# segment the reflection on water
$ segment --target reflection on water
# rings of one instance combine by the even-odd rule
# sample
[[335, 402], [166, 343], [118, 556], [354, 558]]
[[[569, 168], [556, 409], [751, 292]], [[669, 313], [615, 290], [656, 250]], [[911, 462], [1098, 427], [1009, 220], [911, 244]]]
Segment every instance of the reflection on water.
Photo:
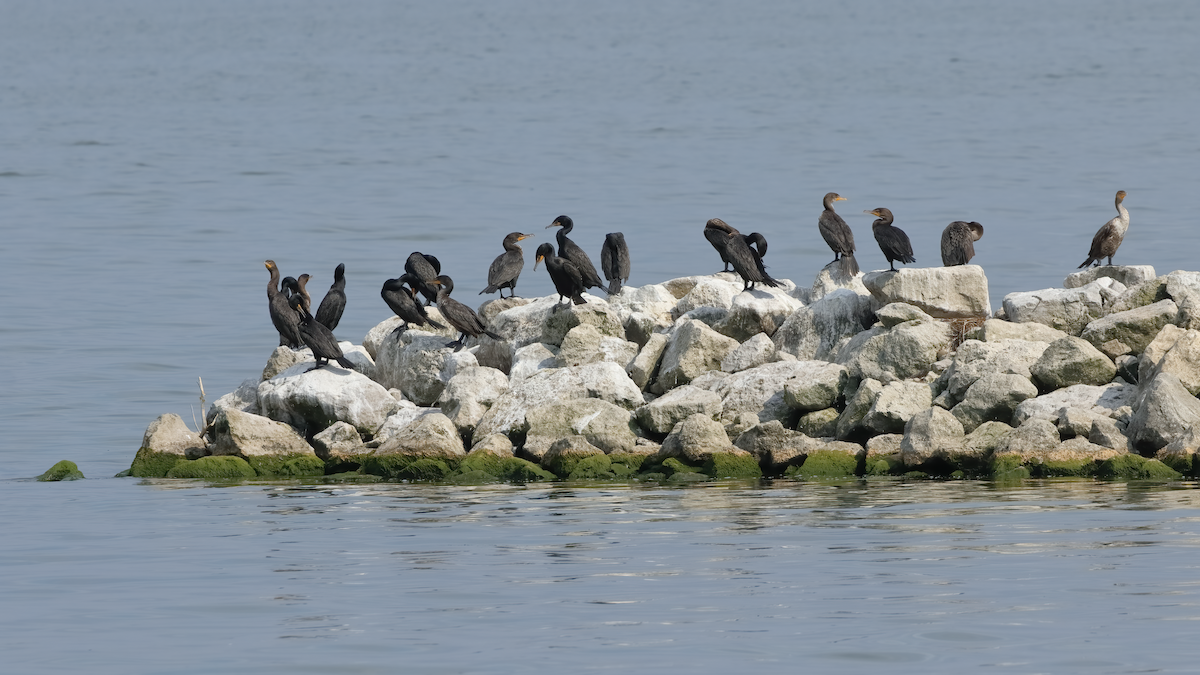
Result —
[[[875, 481], [738, 483], [672, 488], [630, 485], [602, 486], [256, 485], [220, 486], [164, 481], [107, 480], [64, 486], [8, 481], [4, 492], [14, 496], [0, 568], [0, 645], [22, 672], [75, 672], [98, 661], [126, 665], [130, 654], [149, 653], [161, 672], [348, 672], [388, 672], [402, 661], [406, 672], [490, 672], [616, 669], [654, 664], [676, 670], [744, 666], [782, 672], [804, 662], [828, 671], [881, 663], [891, 671], [988, 668], [1003, 672], [1178, 670], [1191, 652], [1192, 622], [1200, 618], [1197, 549], [1200, 545], [1200, 493], [1192, 483], [1161, 484], [1031, 481], [1020, 483]], [[32, 648], [50, 632], [62, 638], [53, 656]]]

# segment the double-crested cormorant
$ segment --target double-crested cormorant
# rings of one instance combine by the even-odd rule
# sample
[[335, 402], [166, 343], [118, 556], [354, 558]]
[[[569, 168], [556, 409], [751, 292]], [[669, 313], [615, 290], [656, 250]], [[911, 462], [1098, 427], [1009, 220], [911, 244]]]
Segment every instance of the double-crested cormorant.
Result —
[[893, 261], [898, 260], [905, 264], [915, 262], [910, 240], [904, 231], [892, 225], [894, 218], [892, 213], [887, 208], [878, 208], [870, 211], [864, 211], [865, 214], [876, 216], [877, 220], [873, 222], [872, 227], [875, 238], [889, 263], [891, 272], [895, 270]]
[[1127, 194], [1122, 190], [1115, 194], [1115, 205], [1119, 215], [1102, 226], [1093, 238], [1087, 259], [1078, 268], [1083, 268], [1093, 263], [1099, 266], [1102, 258], [1108, 257], [1108, 265], [1112, 266], [1112, 257], [1122, 242], [1129, 225], [1129, 214], [1122, 203]]
[[833, 210], [833, 202], [847, 200], [836, 193], [830, 192], [825, 195], [823, 199], [824, 209], [818, 219], [819, 232], [835, 254], [834, 262], [842, 259], [842, 269], [849, 277], [859, 274], [859, 268], [854, 255], [856, 248], [852, 231], [842, 218]]
[[404, 266], [405, 271], [418, 279], [419, 283], [416, 288], [424, 297], [426, 306], [435, 300], [438, 291], [435, 285], [430, 283], [440, 274], [441, 268], [440, 263], [436, 257], [418, 252], [413, 252], [407, 259]]
[[312, 276], [308, 274], [301, 274], [296, 280], [293, 290], [293, 296], [298, 294], [302, 299], [305, 312], [311, 312], [311, 297], [306, 289], [306, 285]]
[[292, 295], [298, 288], [298, 283], [296, 277], [288, 276], [282, 279], [279, 284], [279, 287], [287, 299], [290, 299]]
[[[559, 257], [554, 254], [554, 247], [548, 243], [542, 243], [536, 251], [535, 270], [542, 260], [546, 260], [547, 270], [559, 295], [558, 303], [564, 298], [570, 298], [574, 304], [586, 304], [586, 300], [581, 295], [584, 290], [582, 276], [576, 266], [568, 260]], [[562, 305], [556, 304], [554, 311], [558, 311]]]
[[585, 288], [599, 288], [607, 292], [592, 262], [586, 252], [566, 236], [573, 228], [573, 220], [567, 216], [561, 214], [546, 228], [559, 227], [563, 228], [556, 233], [559, 257], [567, 259], [578, 268], [582, 276]]
[[740, 236], [747, 245], [757, 247], [757, 254], [760, 259], [766, 255], [767, 249], [767, 241], [762, 234], [755, 232], [748, 235], [743, 235], [737, 230], [723, 221], [715, 218], [707, 222], [704, 232], [705, 237], [719, 254], [724, 265], [722, 272], [730, 272], [730, 263], [725, 250], [727, 235], [732, 234]]
[[325, 326], [316, 321], [304, 306], [303, 299], [298, 295], [294, 295], [290, 300], [290, 305], [299, 318], [298, 329], [305, 345], [310, 348], [316, 360], [316, 364], [306, 372], [312, 371], [325, 365], [328, 361], [333, 360], [345, 368], [352, 368], [354, 364], [344, 356], [338, 343], [332, 332]]
[[280, 274], [276, 263], [271, 260], [265, 260], [265, 266], [271, 274], [267, 289], [270, 317], [280, 336], [280, 345], [285, 345], [293, 349], [302, 349], [303, 341], [298, 327], [299, 319], [297, 313], [291, 308], [287, 295], [279, 289]]
[[967, 265], [975, 254], [973, 242], [978, 240], [983, 236], [984, 230], [983, 226], [977, 222], [954, 221], [945, 228], [941, 237], [941, 255], [944, 266]]
[[513, 232], [505, 236], [502, 243], [505, 252], [494, 259], [489, 268], [488, 275], [488, 286], [479, 294], [499, 292], [503, 299], [502, 289], [506, 287], [510, 289], [510, 297], [515, 296], [515, 286], [523, 267], [523, 249], [516, 243], [534, 235]]
[[[385, 281], [381, 290], [381, 297], [393, 312], [403, 321], [402, 325], [397, 327], [393, 332], [407, 331], [411, 324], [423, 325], [427, 323], [439, 329], [445, 329], [444, 325], [432, 320], [428, 316], [425, 308], [416, 298], [415, 288], [421, 284], [420, 280], [411, 274], [407, 273], [399, 277]], [[404, 283], [410, 284], [411, 288], [405, 288]]]
[[705, 224], [705, 235], [721, 255], [722, 259], [731, 264], [744, 281], [744, 291], [752, 289], [755, 283], [762, 283], [771, 287], [779, 287], [779, 282], [772, 278], [766, 271], [759, 253], [747, 243], [746, 238], [722, 220], [714, 217]]
[[607, 233], [601, 252], [601, 266], [606, 280], [610, 282], [607, 291], [608, 295], [614, 295], [620, 292], [623, 282], [628, 280], [630, 273], [630, 257], [623, 233]]
[[455, 352], [462, 348], [465, 336], [478, 337], [483, 334], [496, 340], [501, 340], [500, 336], [488, 330], [473, 309], [449, 297], [454, 288], [452, 279], [445, 275], [440, 275], [432, 283], [438, 287], [436, 302], [439, 310], [445, 319], [455, 328], [461, 332], [458, 339], [447, 344], [447, 346], [456, 345]]
[[334, 274], [334, 281], [321, 302], [315, 316], [317, 321], [331, 330], [335, 330], [343, 314], [346, 303], [344, 270], [345, 264], [339, 264], [336, 268]]

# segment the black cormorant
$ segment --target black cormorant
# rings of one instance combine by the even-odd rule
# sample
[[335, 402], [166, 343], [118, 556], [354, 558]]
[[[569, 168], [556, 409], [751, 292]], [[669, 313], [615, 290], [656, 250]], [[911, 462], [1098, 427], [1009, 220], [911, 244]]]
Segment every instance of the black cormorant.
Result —
[[[439, 329], [445, 329], [444, 325], [429, 318], [426, 309], [416, 298], [415, 288], [421, 284], [421, 280], [406, 272], [402, 277], [385, 280], [381, 290], [381, 297], [393, 312], [404, 322], [395, 329], [392, 333], [408, 330], [411, 324], [423, 325], [427, 323]], [[404, 283], [410, 284], [411, 288], [405, 288]]]
[[824, 196], [823, 201], [824, 209], [820, 215], [818, 221], [819, 230], [823, 238], [835, 254], [834, 263], [841, 259], [843, 272], [850, 276], [859, 274], [859, 268], [854, 255], [856, 248], [852, 231], [842, 218], [833, 210], [833, 202], [847, 200], [836, 193], [830, 192]]
[[460, 337], [446, 345], [456, 345], [455, 352], [462, 348], [465, 336], [478, 337], [483, 334], [495, 340], [501, 340], [500, 336], [492, 332], [488, 331], [474, 310], [450, 297], [454, 287], [452, 279], [445, 275], [440, 275], [431, 283], [439, 288], [435, 301], [439, 310], [445, 319], [456, 329], [460, 331]]
[[911, 242], [904, 231], [892, 225], [894, 218], [892, 213], [887, 208], [879, 208], [863, 213], [877, 217], [872, 226], [874, 236], [889, 263], [891, 272], [895, 270], [893, 261], [897, 260], [905, 264], [915, 262]]
[[607, 291], [608, 295], [614, 295], [620, 292], [623, 282], [628, 280], [630, 273], [630, 257], [623, 233], [607, 233], [601, 252], [601, 266], [606, 280], [610, 282]]
[[1127, 194], [1122, 190], [1115, 194], [1115, 205], [1119, 215], [1102, 226], [1093, 238], [1087, 259], [1078, 268], [1083, 268], [1093, 263], [1099, 266], [1102, 258], [1108, 257], [1108, 265], [1112, 266], [1112, 257], [1122, 242], [1129, 225], [1129, 214], [1122, 203]]
[[280, 345], [285, 345], [293, 349], [302, 349], [303, 342], [298, 326], [299, 318], [296, 312], [290, 307], [287, 295], [279, 289], [280, 274], [276, 263], [271, 260], [265, 260], [265, 266], [271, 274], [267, 289], [270, 317], [280, 336]]
[[512, 232], [505, 236], [502, 243], [505, 252], [494, 259], [489, 268], [488, 275], [488, 286], [479, 294], [499, 292], [503, 299], [502, 288], [510, 288], [510, 297], [515, 296], [515, 286], [523, 267], [523, 251], [517, 242], [533, 236], [532, 234], [525, 234], [518, 232]]
[[548, 243], [543, 243], [536, 250], [535, 269], [542, 260], [546, 260], [547, 270], [560, 297], [557, 302], [554, 311], [558, 311], [561, 307], [562, 298], [569, 298], [575, 305], [586, 304], [586, 300], [581, 296], [584, 289], [582, 277], [577, 267], [569, 261], [554, 255], [554, 246]]
[[321, 302], [315, 315], [316, 320], [331, 330], [335, 330], [346, 307], [344, 264], [339, 264], [336, 268], [334, 274], [334, 281]]
[[983, 236], [984, 228], [979, 222], [954, 221], [945, 228], [941, 237], [941, 255], [944, 266], [967, 265], [975, 254], [973, 242], [978, 240]]
[[436, 257], [418, 252], [413, 252], [407, 259], [404, 266], [405, 271], [417, 278], [420, 282], [416, 288], [425, 298], [425, 306], [433, 302], [438, 292], [436, 286], [430, 283], [440, 274], [441, 268], [440, 263]]
[[354, 364], [344, 356], [338, 343], [332, 332], [325, 326], [315, 320], [304, 305], [303, 298], [295, 294], [290, 300], [290, 305], [299, 317], [298, 328], [305, 345], [310, 348], [316, 360], [316, 364], [306, 372], [312, 371], [325, 365], [328, 361], [333, 360], [343, 367], [352, 369]]
[[757, 246], [757, 254], [760, 259], [766, 255], [767, 249], [767, 241], [762, 234], [755, 232], [748, 235], [743, 235], [737, 230], [720, 219], [712, 219], [706, 225], [704, 232], [705, 237], [719, 254], [724, 265], [722, 272], [730, 272], [730, 262], [725, 251], [727, 235], [733, 234], [742, 238], [748, 246]]
[[772, 278], [766, 271], [759, 253], [747, 243], [746, 238], [722, 220], [714, 217], [705, 224], [705, 235], [721, 255], [722, 259], [731, 264], [744, 281], [744, 291], [752, 289], [755, 283], [762, 283], [771, 287], [779, 287], [779, 282]]
[[585, 288], [599, 288], [607, 292], [592, 262], [586, 252], [566, 236], [573, 228], [573, 220], [567, 216], [561, 214], [546, 228], [558, 227], [562, 228], [555, 234], [558, 244], [558, 256], [571, 262], [580, 270]]

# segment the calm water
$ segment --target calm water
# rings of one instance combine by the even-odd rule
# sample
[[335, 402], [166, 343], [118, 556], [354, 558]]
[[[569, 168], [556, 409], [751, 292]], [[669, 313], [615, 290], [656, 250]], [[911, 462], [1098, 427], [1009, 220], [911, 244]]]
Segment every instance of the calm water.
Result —
[[[267, 257], [323, 293], [336, 263], [346, 262], [350, 303], [338, 336], [355, 341], [389, 313], [376, 292], [413, 249], [439, 255], [465, 301], [475, 300], [505, 232], [536, 232], [526, 251], [551, 237], [545, 226], [563, 212], [577, 221], [576, 241], [595, 254], [605, 232], [623, 230], [634, 254], [633, 286], [720, 268], [700, 229], [713, 215], [769, 237], [771, 273], [806, 285], [831, 257], [814, 227], [824, 192], [841, 192], [865, 270], [884, 266], [862, 210], [886, 205], [912, 237], [919, 265], [936, 264], [939, 232], [952, 219], [980, 220], [987, 229], [976, 259], [989, 273], [994, 307], [1006, 292], [1054, 286], [1083, 259], [1093, 231], [1112, 215], [1112, 193], [1125, 188], [1133, 225], [1117, 261], [1195, 270], [1194, 185], [1199, 170], [1200, 8], [1190, 2], [828, 3], [328, 2], [5, 1], [0, 29], [0, 197], [4, 383], [0, 396], [0, 505], [5, 511], [5, 648], [24, 665], [75, 672], [95, 660], [126, 667], [148, 631], [162, 648], [152, 672], [245, 670], [395, 663], [394, 645], [430, 669], [454, 652], [449, 670], [490, 670], [498, 650], [536, 670], [540, 664], [700, 663], [816, 658], [861, 669], [848, 655], [906, 654], [925, 667], [947, 652], [969, 664], [1098, 662], [1116, 672], [1180, 654], [1172, 629], [1127, 633], [1130, 624], [1184, 618], [1190, 576], [1179, 561], [1190, 489], [1150, 494], [1151, 511], [1124, 507], [1125, 486], [1086, 487], [1102, 497], [1014, 497], [982, 487], [955, 494], [905, 487], [923, 505], [856, 512], [874, 525], [860, 528], [820, 514], [806, 488], [688, 490], [157, 488], [115, 479], [51, 486], [18, 482], [68, 458], [95, 480], [127, 468], [147, 423], [163, 411], [191, 418], [202, 376], [211, 401], [258, 372], [277, 340], [264, 307]], [[952, 536], [960, 518], [980, 524], [981, 549], [961, 549]], [[546, 273], [527, 268], [517, 289], [525, 296], [551, 293]], [[1107, 543], [1152, 528], [1136, 549]], [[752, 529], [736, 525], [745, 511], [769, 514]], [[1065, 639], [1070, 652], [1052, 661], [1050, 637]], [[885, 566], [896, 545], [904, 562]]]

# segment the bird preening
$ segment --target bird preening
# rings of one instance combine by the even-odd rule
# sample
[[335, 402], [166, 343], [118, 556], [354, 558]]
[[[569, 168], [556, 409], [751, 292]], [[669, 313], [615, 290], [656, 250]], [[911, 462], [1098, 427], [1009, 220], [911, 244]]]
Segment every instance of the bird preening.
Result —
[[1088, 258], [1078, 267], [1082, 269], [1092, 264], [1099, 266], [1101, 259], [1108, 258], [1108, 265], [1112, 266], [1112, 258], [1123, 241], [1129, 225], [1129, 213], [1123, 205], [1126, 193], [1123, 189], [1115, 194], [1115, 205], [1118, 215], [1106, 223], [1098, 230], [1093, 238], [1088, 254]]

